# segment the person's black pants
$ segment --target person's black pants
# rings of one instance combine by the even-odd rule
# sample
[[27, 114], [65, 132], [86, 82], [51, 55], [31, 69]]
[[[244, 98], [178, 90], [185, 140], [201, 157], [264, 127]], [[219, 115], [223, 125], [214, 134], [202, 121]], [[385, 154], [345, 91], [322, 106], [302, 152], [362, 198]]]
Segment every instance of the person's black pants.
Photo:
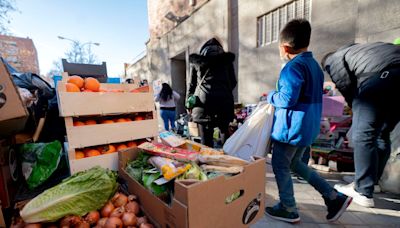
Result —
[[214, 128], [218, 127], [219, 128], [221, 133], [225, 135], [226, 138], [228, 135], [228, 129], [229, 123], [206, 122], [203, 123], [198, 123], [199, 136], [201, 137], [201, 144], [211, 147], [215, 146], [214, 145], [214, 144], [213, 138]]
[[369, 78], [360, 85], [356, 96], [352, 103], [353, 118], [352, 127], [352, 134], [351, 138], [354, 149], [355, 175], [355, 190], [360, 193], [368, 197], [372, 197], [374, 189], [374, 185], [378, 182], [382, 174], [387, 161], [390, 155], [391, 148], [390, 133], [399, 121], [400, 117], [398, 103], [399, 105], [400, 71], [400, 67], [383, 72]]

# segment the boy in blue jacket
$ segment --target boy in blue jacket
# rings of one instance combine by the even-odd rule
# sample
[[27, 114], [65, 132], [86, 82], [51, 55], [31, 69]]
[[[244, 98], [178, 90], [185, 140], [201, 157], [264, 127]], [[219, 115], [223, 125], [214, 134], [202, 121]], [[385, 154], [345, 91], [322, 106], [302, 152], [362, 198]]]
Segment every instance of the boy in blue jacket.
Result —
[[269, 93], [267, 101], [275, 107], [274, 121], [271, 135], [273, 143], [272, 165], [279, 191], [280, 202], [273, 207], [266, 207], [265, 214], [276, 219], [292, 223], [300, 221], [294, 197], [293, 186], [290, 172], [291, 170], [303, 178], [317, 190], [322, 195], [328, 210], [327, 221], [336, 221], [351, 203], [352, 198], [338, 192], [332, 187], [314, 171], [301, 161], [305, 149], [312, 144], [319, 132], [322, 107], [323, 84], [324, 76], [319, 65], [308, 50], [311, 32], [311, 26], [307, 20], [296, 19], [287, 23], [281, 32], [279, 39], [279, 47], [281, 59], [287, 62], [281, 71], [276, 90]]

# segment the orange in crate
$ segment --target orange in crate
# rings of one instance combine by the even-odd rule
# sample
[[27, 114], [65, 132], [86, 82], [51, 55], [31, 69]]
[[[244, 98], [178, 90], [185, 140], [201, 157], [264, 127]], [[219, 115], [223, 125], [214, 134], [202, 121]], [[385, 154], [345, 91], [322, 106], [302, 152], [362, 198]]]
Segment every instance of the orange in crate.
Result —
[[134, 141], [129, 142], [127, 144], [128, 148], [135, 147], [137, 147], [137, 143]]
[[94, 120], [87, 120], [86, 122], [85, 120], [85, 125], [94, 125], [98, 123]]
[[76, 151], [75, 154], [75, 159], [81, 159], [85, 157], [85, 154], [84, 153], [80, 151]]
[[101, 124], [111, 124], [115, 122], [112, 120], [103, 120], [102, 122], [101, 120]]
[[119, 144], [116, 149], [118, 151], [128, 148], [125, 144]]
[[103, 154], [107, 154], [111, 153], [116, 152], [116, 149], [114, 145], [102, 145], [104, 146], [99, 146], [98, 148], [101, 153]]
[[101, 154], [98, 150], [94, 149], [91, 149], [85, 152], [85, 157], [89, 157], [101, 155]]
[[79, 87], [72, 83], [66, 83], [66, 91], [69, 92], [80, 92], [80, 91]]
[[86, 124], [84, 122], [80, 121], [74, 121], [73, 124], [73, 126], [83, 126]]
[[68, 77], [67, 83], [68, 81], [68, 83], [72, 83], [74, 84], [79, 88], [83, 88], [84, 84], [84, 79], [82, 77], [75, 75]]
[[100, 84], [98, 80], [92, 77], [87, 77], [89, 78], [85, 78], [84, 83], [84, 88], [90, 90], [94, 92], [98, 92], [100, 89]]

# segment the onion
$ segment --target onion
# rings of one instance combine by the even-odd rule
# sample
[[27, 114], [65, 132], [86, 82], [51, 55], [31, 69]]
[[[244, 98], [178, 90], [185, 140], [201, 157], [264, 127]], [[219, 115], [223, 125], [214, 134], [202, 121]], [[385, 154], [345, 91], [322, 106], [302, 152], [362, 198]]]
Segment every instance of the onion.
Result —
[[127, 212], [133, 212], [136, 216], [139, 213], [140, 209], [140, 208], [139, 204], [135, 201], [133, 201], [129, 202], [129, 203], [125, 205], [125, 208]]
[[111, 200], [115, 207], [119, 207], [124, 206], [128, 203], [128, 197], [125, 195], [121, 193], [116, 193], [112, 199], [113, 200]]
[[90, 224], [88, 222], [84, 221], [79, 224], [74, 226], [74, 228], [90, 228]]
[[105, 228], [122, 228], [123, 223], [122, 222], [120, 218], [115, 217], [112, 217], [108, 218], [106, 223], [104, 227]]
[[146, 216], [142, 216], [144, 217], [138, 217], [137, 222], [137, 223], [139, 226], [143, 223], [148, 223], [148, 220]]
[[23, 227], [26, 228], [40, 228], [43, 226], [41, 224], [37, 223], [30, 223], [32, 224], [27, 224]]
[[154, 226], [152, 224], [148, 223], [142, 223], [139, 228], [154, 228]]
[[117, 207], [119, 208], [115, 208], [112, 212], [109, 217], [116, 217], [121, 218], [124, 212], [125, 212], [125, 208], [123, 207]]
[[97, 223], [100, 218], [100, 213], [97, 211], [92, 211], [90, 212], [86, 215], [85, 220], [86, 221], [91, 225], [93, 225]]
[[114, 209], [114, 205], [110, 202], [108, 202], [101, 210], [101, 216], [104, 217], [109, 217], [112, 212]]
[[124, 213], [123, 213], [122, 217], [122, 221], [125, 227], [126, 226], [135, 226], [137, 223], [137, 218], [135, 214], [131, 212], [126, 212]]
[[108, 219], [109, 218], [102, 218], [97, 222], [97, 226], [102, 227], [104, 227]]
[[79, 216], [71, 215], [73, 216], [68, 216], [63, 218], [60, 222], [60, 227], [71, 227], [75, 225], [79, 225], [82, 221], [80, 217]]
[[44, 227], [49, 228], [58, 228], [58, 226], [57, 225], [52, 223], [53, 224], [48, 224]]
[[132, 194], [133, 195], [129, 195], [128, 198], [129, 201], [136, 201], [137, 200], [137, 196]]

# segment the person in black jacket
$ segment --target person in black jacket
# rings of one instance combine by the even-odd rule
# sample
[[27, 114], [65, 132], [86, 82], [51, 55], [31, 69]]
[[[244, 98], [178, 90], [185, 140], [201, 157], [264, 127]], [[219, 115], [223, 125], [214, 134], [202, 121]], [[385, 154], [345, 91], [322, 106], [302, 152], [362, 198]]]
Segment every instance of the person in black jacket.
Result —
[[337, 88], [342, 94], [353, 111], [351, 140], [354, 148], [355, 180], [353, 184], [342, 186], [335, 186], [337, 190], [353, 197], [355, 202], [363, 206], [370, 207], [374, 207], [373, 193], [374, 191], [374, 184], [378, 183], [390, 154], [391, 146], [390, 137], [390, 133], [398, 123], [400, 118], [400, 113], [398, 105], [400, 82], [400, 47], [389, 43], [375, 42], [377, 43], [359, 44], [348, 45], [337, 50], [336, 52], [328, 54], [322, 59], [321, 64], [323, 68], [331, 77]]
[[218, 39], [212, 38], [203, 45], [200, 50], [200, 54], [192, 54], [189, 56], [190, 68], [190, 84], [187, 93], [188, 97], [194, 94], [198, 97], [194, 107], [191, 111], [193, 121], [198, 123], [200, 136], [202, 140], [201, 143], [211, 147], [213, 146], [213, 130], [217, 126], [225, 137], [228, 132], [229, 123], [234, 119], [234, 98], [232, 92], [237, 83], [235, 75], [233, 63], [235, 59], [235, 55], [230, 52], [225, 52]]

